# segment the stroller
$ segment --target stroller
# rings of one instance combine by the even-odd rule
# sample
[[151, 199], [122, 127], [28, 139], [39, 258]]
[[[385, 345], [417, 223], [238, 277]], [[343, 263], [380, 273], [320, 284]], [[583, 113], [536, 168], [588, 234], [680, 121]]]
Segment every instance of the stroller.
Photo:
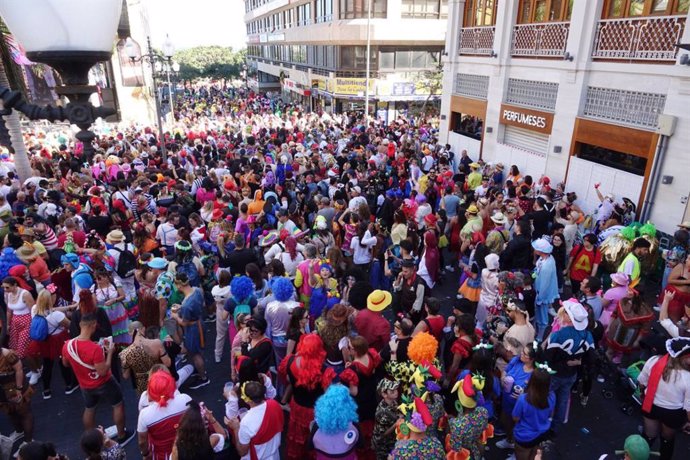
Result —
[[602, 390], [602, 394], [605, 399], [613, 399], [615, 396], [621, 403], [620, 408], [622, 412], [629, 416], [633, 414], [635, 406], [641, 406], [642, 402], [642, 398], [640, 389], [637, 379], [645, 363], [644, 359], [631, 364], [626, 368], [620, 368], [614, 363], [610, 361], [603, 350], [596, 349], [596, 364], [600, 373], [605, 378]]

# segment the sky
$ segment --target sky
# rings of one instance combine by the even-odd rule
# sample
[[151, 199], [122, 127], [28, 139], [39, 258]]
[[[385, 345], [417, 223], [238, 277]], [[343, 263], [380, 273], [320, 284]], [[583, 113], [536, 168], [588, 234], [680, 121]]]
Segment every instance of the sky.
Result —
[[139, 0], [147, 7], [152, 41], [154, 47], [160, 47], [168, 33], [176, 49], [180, 50], [201, 45], [211, 45], [232, 46], [234, 50], [246, 48], [246, 30], [243, 18], [245, 13], [243, 0]]

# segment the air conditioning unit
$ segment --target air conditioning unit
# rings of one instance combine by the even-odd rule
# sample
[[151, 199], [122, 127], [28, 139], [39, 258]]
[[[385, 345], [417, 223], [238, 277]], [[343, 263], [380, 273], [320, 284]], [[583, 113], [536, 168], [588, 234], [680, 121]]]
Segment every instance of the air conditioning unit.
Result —
[[658, 115], [658, 122], [657, 124], [656, 133], [661, 135], [668, 136], [673, 136], [677, 120], [675, 116], [663, 114]]

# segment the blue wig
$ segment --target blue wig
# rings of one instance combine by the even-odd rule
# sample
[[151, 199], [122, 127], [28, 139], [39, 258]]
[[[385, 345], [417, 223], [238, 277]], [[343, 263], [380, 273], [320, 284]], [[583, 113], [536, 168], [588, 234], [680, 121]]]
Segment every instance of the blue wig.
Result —
[[254, 284], [252, 280], [247, 276], [239, 276], [232, 279], [230, 287], [232, 295], [237, 302], [243, 302], [250, 298], [254, 293]]
[[316, 402], [314, 410], [315, 420], [320, 430], [329, 435], [345, 432], [348, 428], [350, 423], [356, 423], [358, 420], [357, 407], [356, 403], [350, 394], [348, 388], [341, 384], [332, 384], [320, 398]]
[[9, 276], [9, 270], [13, 267], [17, 265], [25, 265], [17, 256], [14, 249], [10, 247], [6, 247], [8, 248], [3, 249], [0, 255], [0, 280], [4, 279], [5, 277]]
[[294, 287], [292, 282], [288, 278], [284, 277], [279, 277], [274, 279], [271, 287], [275, 299], [281, 302], [285, 302], [292, 299], [294, 292]]

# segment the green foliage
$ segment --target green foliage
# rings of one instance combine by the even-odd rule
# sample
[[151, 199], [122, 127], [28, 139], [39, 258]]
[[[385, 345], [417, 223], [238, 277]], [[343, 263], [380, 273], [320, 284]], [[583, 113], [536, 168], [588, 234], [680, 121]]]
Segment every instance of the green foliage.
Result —
[[211, 46], [200, 46], [176, 52], [173, 59], [180, 64], [180, 78], [185, 79], [192, 80], [200, 78], [224, 78], [239, 77], [245, 60], [246, 50], [235, 52], [231, 47]]

